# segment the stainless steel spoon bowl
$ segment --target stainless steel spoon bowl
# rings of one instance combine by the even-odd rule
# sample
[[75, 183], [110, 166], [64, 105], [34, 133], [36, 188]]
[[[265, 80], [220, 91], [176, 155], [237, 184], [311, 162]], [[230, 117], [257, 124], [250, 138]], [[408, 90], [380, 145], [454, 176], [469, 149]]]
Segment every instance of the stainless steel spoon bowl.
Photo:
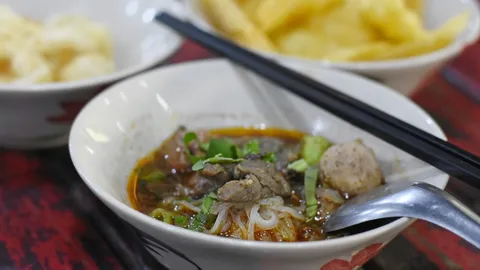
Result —
[[480, 217], [448, 193], [432, 185], [425, 183], [401, 181], [391, 184], [387, 184], [364, 194], [358, 196], [348, 201], [330, 216], [324, 225], [324, 232], [331, 232], [369, 221], [386, 218], [399, 217], [407, 217], [425, 220], [440, 226], [458, 235], [478, 248], [480, 248]]

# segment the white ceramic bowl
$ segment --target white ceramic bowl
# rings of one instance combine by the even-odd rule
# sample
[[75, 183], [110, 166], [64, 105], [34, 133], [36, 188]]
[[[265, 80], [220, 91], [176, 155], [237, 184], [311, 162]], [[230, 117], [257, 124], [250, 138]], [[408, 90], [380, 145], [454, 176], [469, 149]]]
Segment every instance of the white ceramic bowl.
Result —
[[182, 16], [180, 4], [173, 0], [103, 0], [99, 1], [91, 0], [66, 1], [62, 0], [44, 0], [36, 6], [27, 0], [0, 0], [0, 5], [7, 5], [23, 16], [37, 20], [42, 20], [52, 15], [59, 14], [80, 14], [105, 25], [111, 30], [113, 37], [115, 60], [117, 71], [108, 75], [74, 82], [39, 84], [30, 86], [7, 84], [0, 84], [0, 146], [30, 148], [53, 146], [66, 143], [72, 121], [80, 109], [89, 99], [109, 85], [119, 80], [152, 67], [165, 60], [178, 49], [182, 42], [180, 37], [164, 27], [151, 21], [157, 10], [168, 10]]
[[[304, 69], [333, 68], [352, 72], [374, 78], [379, 80], [399, 91], [407, 95], [428, 73], [442, 65], [460, 53], [464, 47], [476, 41], [480, 33], [480, 12], [476, 0], [425, 0], [424, 24], [429, 29], [434, 29], [440, 26], [454, 16], [460, 14], [466, 10], [471, 10], [471, 15], [466, 28], [459, 36], [456, 41], [449, 46], [440, 50], [424, 55], [399, 60], [345, 63], [340, 63], [318, 60], [314, 60], [266, 52], [256, 51], [267, 57], [272, 58], [290, 67]], [[201, 0], [184, 0], [190, 21], [197, 26], [203, 29], [214, 33], [215, 31], [206, 18], [200, 6]]]
[[[250, 125], [259, 127], [274, 126], [293, 128], [314, 134], [321, 134], [336, 142], [348, 141], [359, 137], [376, 152], [388, 182], [396, 172], [428, 166], [414, 158], [355, 127], [299, 98], [267, 84], [255, 91], [240, 72], [225, 60], [206, 60], [164, 67], [124, 81], [111, 87], [90, 101], [78, 116], [73, 125], [69, 143], [70, 153], [75, 167], [89, 188], [112, 210], [137, 229], [143, 237], [145, 244], [160, 261], [175, 270], [203, 269], [207, 270], [242, 269], [259, 270], [299, 270], [340, 269], [331, 267], [342, 265], [361, 265], [410, 224], [411, 220], [404, 218], [370, 231], [338, 239], [303, 243], [269, 243], [238, 240], [197, 233], [160, 222], [131, 208], [126, 193], [127, 178], [137, 161], [158, 146], [182, 123], [190, 128], [207, 128]], [[412, 124], [443, 139], [444, 135], [436, 123], [422, 110], [406, 98], [379, 84], [354, 75], [332, 70], [323, 70], [308, 74], [325, 83]], [[447, 182], [447, 174], [424, 180], [444, 189]]]

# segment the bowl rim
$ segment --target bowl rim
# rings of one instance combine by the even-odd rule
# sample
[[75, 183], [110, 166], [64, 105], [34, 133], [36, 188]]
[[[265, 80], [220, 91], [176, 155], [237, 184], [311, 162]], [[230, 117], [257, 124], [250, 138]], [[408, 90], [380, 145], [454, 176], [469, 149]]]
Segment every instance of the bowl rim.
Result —
[[[480, 2], [473, 0], [468, 0], [473, 6], [470, 16], [475, 15], [475, 19], [472, 23], [473, 27], [466, 27], [456, 40], [445, 47], [438, 50], [416, 56], [398, 59], [377, 61], [341, 62], [337, 62], [325, 60], [318, 60], [302, 57], [282, 54], [273, 52], [263, 51], [255, 49], [249, 49], [265, 56], [299, 66], [303, 65], [311, 67], [330, 68], [337, 68], [361, 73], [363, 71], [382, 71], [386, 69], [404, 69], [413, 67], [426, 65], [446, 59], [459, 53], [464, 48], [476, 42], [480, 36]], [[184, 2], [188, 20], [195, 25], [205, 31], [218, 35], [220, 35], [208, 21], [204, 19], [203, 15], [196, 12], [194, 7], [200, 0], [189, 0]]]
[[[75, 142], [80, 133], [81, 127], [79, 123], [82, 119], [88, 117], [90, 108], [108, 96], [111, 92], [120, 91], [122, 85], [126, 85], [134, 81], [142, 81], [164, 70], [199, 64], [212, 64], [229, 61], [222, 58], [216, 58], [176, 63], [157, 68], [130, 78], [111, 86], [88, 102], [77, 116], [72, 125], [68, 146], [73, 165], [84, 182], [94, 194], [113, 210], [141, 224], [145, 224], [149, 227], [177, 238], [178, 242], [189, 243], [195, 241], [220, 248], [240, 250], [247, 252], [268, 252], [285, 255], [290, 254], [292, 250], [308, 253], [324, 249], [339, 247], [358, 247], [383, 235], [411, 224], [415, 219], [403, 217], [377, 228], [353, 235], [338, 238], [307, 242], [263, 242], [221, 237], [192, 231], [158, 221], [136, 210], [117, 199], [97, 185], [86, 175], [82, 171], [76, 154], [78, 146]], [[419, 113], [423, 114], [432, 129], [430, 132], [444, 140], [448, 139], [440, 127], [425, 110], [404, 96], [386, 86], [366, 78], [340, 70], [325, 69], [325, 71], [336, 75], [352, 77], [358, 80], [371, 84], [375, 84], [387, 91], [392, 95], [404, 100], [417, 108]], [[442, 189], [447, 185], [449, 176], [445, 174], [440, 175], [445, 179]], [[125, 219], [127, 223], [132, 223], [129, 219]]]

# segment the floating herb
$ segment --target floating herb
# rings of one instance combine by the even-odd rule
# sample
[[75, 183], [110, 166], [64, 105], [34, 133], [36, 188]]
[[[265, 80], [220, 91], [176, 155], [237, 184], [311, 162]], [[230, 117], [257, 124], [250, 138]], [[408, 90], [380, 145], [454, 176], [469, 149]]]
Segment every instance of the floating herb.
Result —
[[217, 215], [200, 213], [190, 219], [190, 221], [188, 225], [188, 229], [199, 232], [206, 232], [207, 228], [211, 227], [215, 221]]
[[192, 167], [193, 172], [194, 171], [198, 171], [203, 169], [206, 163], [219, 164], [228, 164], [235, 163], [243, 161], [243, 159], [237, 159], [224, 157], [220, 154], [217, 154], [216, 156], [202, 160], [197, 161]]
[[210, 194], [204, 197], [201, 207], [201, 213], [210, 214], [210, 211], [211, 207], [215, 201], [216, 197], [217, 196], [213, 193], [210, 193]]
[[271, 153], [267, 154], [263, 156], [263, 160], [266, 162], [272, 163], [276, 162], [277, 159], [275, 154], [274, 153]]
[[243, 153], [244, 155], [251, 154], [258, 154], [260, 151], [260, 145], [259, 141], [255, 139], [256, 140], [251, 140], [246, 143], [243, 148]]
[[210, 158], [219, 155], [220, 153], [222, 157], [229, 158], [235, 158], [236, 154], [234, 149], [234, 145], [230, 140], [224, 139], [212, 139], [209, 143], [209, 145], [207, 153], [207, 157]]

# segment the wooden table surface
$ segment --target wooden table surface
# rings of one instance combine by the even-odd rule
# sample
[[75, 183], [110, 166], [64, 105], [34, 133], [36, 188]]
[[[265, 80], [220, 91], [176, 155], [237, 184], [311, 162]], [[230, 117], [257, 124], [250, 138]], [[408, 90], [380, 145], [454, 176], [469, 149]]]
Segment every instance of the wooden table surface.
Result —
[[[166, 269], [151, 258], [139, 243], [133, 230], [120, 220], [89, 191], [74, 170], [66, 146], [54, 149], [39, 151], [21, 151], [0, 149], [0, 270], [15, 269]], [[430, 113], [443, 128], [452, 142], [476, 154], [480, 153], [480, 44], [476, 44], [465, 51], [462, 55], [427, 79], [411, 96], [414, 101]], [[367, 270], [381, 269], [390, 270], [403, 270], [456, 269], [475, 270], [480, 269], [480, 252], [453, 234], [428, 223], [418, 221], [383, 249], [380, 254], [363, 267]], [[452, 179], [446, 189], [480, 213], [480, 192]], [[170, 63], [199, 59], [213, 56], [191, 42], [186, 42], [179, 52], [170, 59]]]

